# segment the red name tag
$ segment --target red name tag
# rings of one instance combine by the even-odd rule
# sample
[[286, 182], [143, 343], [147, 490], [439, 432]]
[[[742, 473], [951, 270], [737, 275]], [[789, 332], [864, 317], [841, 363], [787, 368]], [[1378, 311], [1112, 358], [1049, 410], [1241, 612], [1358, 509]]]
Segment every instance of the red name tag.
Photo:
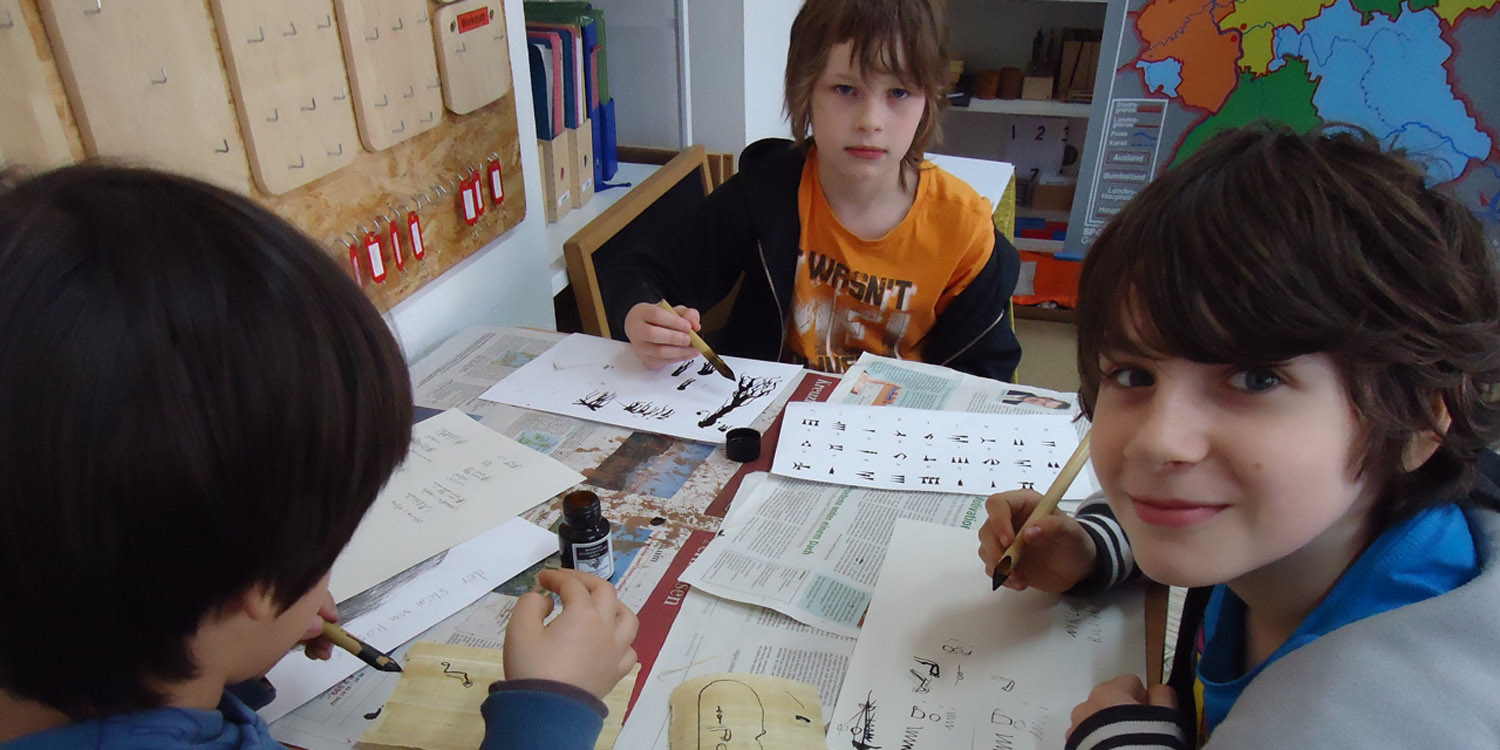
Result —
[[464, 33], [488, 25], [490, 21], [490, 12], [488, 8], [482, 8], [480, 9], [460, 14], [456, 18], [458, 33]]

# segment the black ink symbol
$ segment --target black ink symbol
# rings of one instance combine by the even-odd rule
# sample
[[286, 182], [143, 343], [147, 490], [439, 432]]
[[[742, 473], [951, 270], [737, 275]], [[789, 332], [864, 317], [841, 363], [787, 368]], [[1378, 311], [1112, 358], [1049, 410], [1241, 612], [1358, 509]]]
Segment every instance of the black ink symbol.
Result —
[[860, 452], [865, 454], [872, 455], [878, 455], [877, 451], [866, 449], [860, 449]]
[[473, 682], [465, 671], [453, 669], [450, 662], [445, 661], [441, 663], [444, 674], [461, 680], [465, 688], [469, 688], [473, 686]]
[[993, 439], [981, 437], [980, 440], [981, 444], [988, 443], [997, 442], [996, 439]]
[[1056, 469], [1060, 468], [1060, 464], [1054, 461], [1048, 461], [1046, 466], [1050, 469]]
[[663, 405], [659, 406], [649, 402], [637, 401], [623, 407], [626, 412], [633, 415], [661, 420], [669, 418], [676, 411], [672, 407]]
[[954, 442], [966, 444], [970, 441], [969, 436], [965, 435], [950, 435], [949, 439]]
[[956, 464], [968, 464], [969, 460], [965, 457], [954, 457], [951, 459], [951, 463]]
[[836, 422], [832, 426], [834, 430], [839, 431], [844, 431], [846, 428], [846, 424], [841, 422]]
[[933, 439], [934, 435], [933, 433], [930, 433], [926, 435], [925, 434], [924, 439], [929, 440]]
[[1048, 447], [1056, 447], [1056, 441], [1042, 441], [1041, 445]]
[[831, 467], [828, 472], [831, 476], [835, 474], [835, 469]]
[[904, 433], [900, 431], [896, 431], [895, 433], [895, 437], [902, 438], [906, 437], [908, 436]]
[[711, 375], [714, 371], [714, 366], [710, 363], [706, 362], [698, 369], [697, 374], [701, 376]]
[[794, 461], [794, 470], [806, 470], [810, 468], [810, 465], [799, 462]]
[[878, 750], [881, 746], [872, 744], [874, 740], [875, 703], [873, 701], [873, 691], [868, 691], [866, 700], [858, 704], [858, 711], [850, 720], [851, 745], [854, 750]]
[[674, 378], [681, 375], [690, 368], [692, 364], [692, 360], [689, 360], [682, 363], [671, 373]]
[[363, 714], [363, 718], [367, 720], [373, 720], [379, 716], [383, 709], [383, 705], [378, 707], [375, 711]]
[[922, 476], [921, 479], [923, 485], [940, 485], [940, 478], [933, 476]]
[[864, 479], [868, 481], [874, 481], [874, 471], [860, 471], [855, 473], [859, 478]]
[[877, 431], [873, 428], [864, 428], [863, 432], [864, 431], [868, 433], [874, 433]]
[[1031, 459], [1015, 459], [1014, 464], [1021, 467], [1026, 468], [1031, 468]]
[[965, 643], [955, 638], [950, 638], [941, 645], [941, 649], [946, 653], [958, 655], [972, 655], [973, 649]]
[[812, 419], [804, 418], [802, 424], [808, 426], [818, 426], [820, 422], [818, 419]]
[[[714, 424], [730, 412], [752, 401], [773, 393], [781, 383], [781, 379], [776, 377], [757, 377], [742, 374], [737, 384], [736, 390], [721, 407], [698, 422], [698, 427], [707, 427]], [[708, 371], [712, 372], [711, 365]]]
[[803, 722], [811, 725], [811, 720], [807, 717], [799, 715], [795, 715], [795, 719]]
[[914, 678], [916, 683], [913, 688], [913, 692], [920, 693], [926, 693], [930, 691], [930, 684], [932, 680], [940, 676], [940, 667], [937, 663], [918, 657], [913, 657], [918, 664], [927, 667], [925, 676], [918, 668], [909, 669], [909, 674]]
[[688, 378], [675, 388], [680, 391], [684, 391], [688, 386], [695, 382], [695, 378]]
[[896, 483], [905, 484], [905, 476], [902, 474], [891, 475], [891, 480]]
[[801, 443], [801, 447], [810, 448], [812, 445], [810, 441], [804, 441]]
[[616, 394], [613, 392], [595, 390], [584, 397], [574, 402], [577, 405], [583, 406], [593, 411], [597, 411], [612, 401]]
[[829, 450], [838, 451], [843, 451], [844, 447], [843, 445], [835, 444], [829, 444]]
[[1013, 442], [1013, 446], [1024, 446], [1024, 442], [1020, 439], [1015, 439]]
[[957, 486], [962, 487], [964, 486], [962, 479], [958, 479], [960, 480], [957, 480]]
[[929, 456], [924, 455], [923, 462], [933, 462], [938, 460], [934, 458]]
[[903, 452], [893, 455], [893, 459], [902, 460], [909, 456]]
[[992, 465], [990, 466], [996, 465], [1000, 463], [1000, 459], [994, 458], [990, 458], [982, 462], [988, 465]]
[[1020, 482], [1020, 489], [1035, 489], [1035, 482], [1024, 482]]

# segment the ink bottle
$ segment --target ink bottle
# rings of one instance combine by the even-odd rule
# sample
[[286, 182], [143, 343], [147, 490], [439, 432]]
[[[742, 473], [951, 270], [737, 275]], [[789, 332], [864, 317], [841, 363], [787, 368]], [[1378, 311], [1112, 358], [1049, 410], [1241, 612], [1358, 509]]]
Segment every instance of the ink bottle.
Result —
[[603, 517], [600, 500], [595, 493], [585, 490], [578, 490], [565, 495], [562, 502], [563, 518], [558, 530], [562, 567], [590, 573], [608, 581], [613, 574], [612, 542], [610, 536], [611, 523]]

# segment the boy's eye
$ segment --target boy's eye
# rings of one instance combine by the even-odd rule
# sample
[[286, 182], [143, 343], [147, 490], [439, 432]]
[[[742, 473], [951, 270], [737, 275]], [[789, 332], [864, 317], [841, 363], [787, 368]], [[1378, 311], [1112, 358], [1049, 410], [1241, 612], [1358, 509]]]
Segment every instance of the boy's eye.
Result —
[[1154, 384], [1154, 379], [1150, 372], [1137, 368], [1118, 368], [1105, 372], [1105, 379], [1116, 385], [1128, 388], [1148, 387]]
[[905, 89], [898, 88], [890, 90], [890, 96], [894, 99], [899, 100], [903, 100], [911, 96], [911, 92]]
[[1282, 380], [1277, 374], [1269, 370], [1257, 369], [1246, 369], [1237, 371], [1230, 376], [1230, 386], [1238, 390], [1253, 393], [1267, 391], [1281, 384]]
[[843, 96], [848, 96], [855, 93], [855, 87], [845, 84], [837, 84], [833, 86], [833, 91], [837, 94]]

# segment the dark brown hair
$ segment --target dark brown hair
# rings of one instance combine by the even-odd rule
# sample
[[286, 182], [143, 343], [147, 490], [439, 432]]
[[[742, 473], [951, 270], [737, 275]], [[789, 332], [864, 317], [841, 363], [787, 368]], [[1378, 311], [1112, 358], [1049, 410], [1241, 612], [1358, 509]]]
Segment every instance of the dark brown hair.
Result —
[[[1080, 280], [1078, 345], [1081, 406], [1091, 417], [1100, 384], [1100, 352], [1120, 351], [1182, 357], [1196, 362], [1262, 366], [1317, 352], [1334, 357], [1365, 434], [1353, 468], [1383, 489], [1372, 519], [1375, 530], [1447, 498], [1433, 496], [1448, 484], [1455, 490], [1473, 480], [1478, 456], [1500, 437], [1500, 288], [1500, 271], [1477, 218], [1449, 196], [1425, 185], [1423, 170], [1358, 128], [1333, 125], [1302, 135], [1280, 126], [1256, 125], [1216, 135], [1179, 166], [1152, 182], [1107, 226], [1087, 253]], [[1404, 452], [1414, 437], [1430, 429], [1443, 436], [1438, 453], [1413, 473], [1402, 470]], [[1434, 409], [1441, 402], [1452, 421], [1444, 432]]]
[[925, 99], [925, 110], [902, 163], [914, 168], [920, 164], [926, 149], [938, 135], [939, 114], [946, 101], [947, 54], [945, 12], [942, 0], [807, 0], [792, 23], [785, 77], [785, 105], [796, 144], [805, 146], [811, 132], [812, 98], [819, 78], [823, 74], [831, 47], [846, 41], [852, 42], [852, 57], [863, 71], [876, 71], [897, 77]]
[[143, 169], [85, 164], [45, 173], [0, 191], [0, 604], [0, 688], [80, 718], [159, 706], [164, 697], [153, 687], [189, 679], [197, 672], [189, 640], [219, 607], [259, 583], [282, 609], [299, 599], [323, 577], [409, 446], [412, 411], [409, 377], [400, 349], [377, 311], [331, 258], [292, 226], [241, 196], [186, 178]]

